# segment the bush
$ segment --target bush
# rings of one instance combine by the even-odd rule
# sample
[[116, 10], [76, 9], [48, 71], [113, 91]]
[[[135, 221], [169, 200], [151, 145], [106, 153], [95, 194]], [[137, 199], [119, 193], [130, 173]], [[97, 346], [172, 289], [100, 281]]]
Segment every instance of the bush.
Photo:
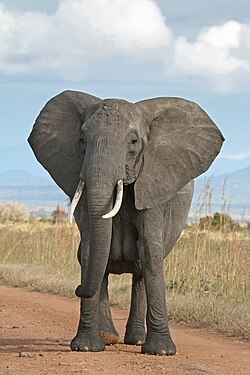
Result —
[[7, 202], [3, 203], [0, 203], [0, 222], [2, 223], [15, 222], [25, 222], [29, 221], [30, 214], [29, 213], [28, 208], [23, 205], [17, 202]]
[[200, 218], [199, 223], [199, 225], [202, 229], [211, 227], [215, 229], [225, 228], [232, 229], [237, 226], [237, 225], [228, 214], [220, 213], [216, 212], [211, 216], [207, 216]]

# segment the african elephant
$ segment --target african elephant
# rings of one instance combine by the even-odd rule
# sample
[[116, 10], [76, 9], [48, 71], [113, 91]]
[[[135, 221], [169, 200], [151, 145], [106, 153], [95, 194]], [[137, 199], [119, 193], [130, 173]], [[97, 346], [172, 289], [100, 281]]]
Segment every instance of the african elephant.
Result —
[[[164, 259], [176, 242], [185, 224], [193, 195], [193, 179], [207, 170], [220, 150], [224, 139], [218, 128], [204, 111], [195, 103], [179, 98], [158, 98], [140, 101], [134, 104], [120, 99], [102, 99], [81, 92], [65, 91], [50, 100], [41, 111], [38, 117], [28, 140], [38, 160], [46, 169], [55, 181], [71, 199], [70, 217], [74, 214], [81, 236], [81, 240], [78, 251], [78, 258], [81, 265], [81, 283], [76, 290], [76, 295], [81, 297], [80, 318], [77, 336], [71, 341], [71, 349], [79, 351], [103, 351], [106, 343], [116, 343], [119, 337], [112, 320], [109, 303], [107, 286], [109, 273], [133, 273], [132, 283], [131, 306], [125, 334], [125, 343], [142, 345], [142, 353], [165, 355], [174, 355], [176, 351], [168, 326], [164, 284]], [[144, 325], [146, 315], [147, 334]]]

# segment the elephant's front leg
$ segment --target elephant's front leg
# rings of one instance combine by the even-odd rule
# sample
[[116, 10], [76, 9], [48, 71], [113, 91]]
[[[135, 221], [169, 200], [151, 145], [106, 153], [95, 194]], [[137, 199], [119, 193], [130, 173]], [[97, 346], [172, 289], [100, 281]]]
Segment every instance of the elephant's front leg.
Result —
[[[101, 332], [100, 309], [100, 287], [99, 290], [92, 298], [81, 298], [80, 307], [80, 316], [77, 334], [71, 342], [70, 346], [73, 351], [103, 351], [105, 347], [105, 344], [102, 338]], [[86, 268], [88, 262], [89, 250], [89, 229], [86, 202], [84, 207], [77, 205], [75, 216], [78, 227], [81, 228], [81, 241], [78, 250], [78, 260], [81, 266], [81, 271], [82, 283], [84, 278], [84, 271]]]
[[71, 342], [70, 346], [73, 351], [91, 351], [95, 352], [104, 350], [105, 344], [102, 338], [101, 333], [100, 315], [99, 308], [100, 290], [96, 295], [90, 298], [81, 298], [80, 318], [77, 335], [75, 337]]
[[147, 328], [147, 333], [145, 342], [142, 347], [142, 353], [161, 355], [173, 355], [176, 353], [176, 349], [169, 332], [165, 297], [164, 278], [164, 263], [162, 237], [161, 224], [155, 220], [150, 220], [143, 223], [139, 241], [139, 254], [142, 264], [146, 290], [147, 302], [147, 314], [146, 318]]

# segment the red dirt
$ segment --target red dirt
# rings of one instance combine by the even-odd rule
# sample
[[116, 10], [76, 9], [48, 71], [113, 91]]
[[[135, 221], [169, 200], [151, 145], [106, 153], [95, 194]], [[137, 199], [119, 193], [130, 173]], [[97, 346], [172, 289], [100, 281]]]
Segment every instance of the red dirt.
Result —
[[[229, 375], [250, 375], [250, 344], [204, 331], [171, 324], [171, 332], [177, 346], [178, 354], [173, 357], [166, 357], [142, 355], [139, 347], [125, 345], [121, 343], [107, 347], [104, 352], [94, 353], [87, 353], [71, 352], [69, 348], [69, 341], [75, 334], [78, 322], [79, 304], [78, 299], [71, 299], [2, 286], [0, 290], [1, 295], [0, 306], [1, 319], [0, 324], [1, 331], [0, 342], [0, 375], [34, 375], [41, 374], [45, 375], [70, 374], [100, 374], [104, 375], [111, 374], [135, 374], [204, 375], [208, 374]], [[127, 315], [127, 311], [112, 309], [116, 327], [123, 337]]]

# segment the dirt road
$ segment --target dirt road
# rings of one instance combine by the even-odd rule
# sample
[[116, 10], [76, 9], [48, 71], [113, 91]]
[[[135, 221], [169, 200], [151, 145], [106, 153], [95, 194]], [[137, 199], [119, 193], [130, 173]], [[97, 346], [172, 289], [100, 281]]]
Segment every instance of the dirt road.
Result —
[[[212, 374], [225, 375], [229, 374], [246, 375], [250, 374], [250, 344], [201, 331], [171, 324], [172, 335], [177, 345], [178, 354], [173, 357], [159, 357], [140, 354], [140, 347], [125, 345], [121, 343], [107, 347], [104, 352], [94, 353], [85, 353], [71, 352], [69, 348], [69, 342], [75, 333], [78, 320], [78, 300], [31, 292], [16, 288], [0, 287], [0, 324], [1, 328], [0, 339], [0, 374], [8, 375], [67, 374], [100, 374], [105, 375], [142, 374], [201, 375]], [[113, 308], [115, 324], [122, 337], [126, 321], [127, 312]]]

